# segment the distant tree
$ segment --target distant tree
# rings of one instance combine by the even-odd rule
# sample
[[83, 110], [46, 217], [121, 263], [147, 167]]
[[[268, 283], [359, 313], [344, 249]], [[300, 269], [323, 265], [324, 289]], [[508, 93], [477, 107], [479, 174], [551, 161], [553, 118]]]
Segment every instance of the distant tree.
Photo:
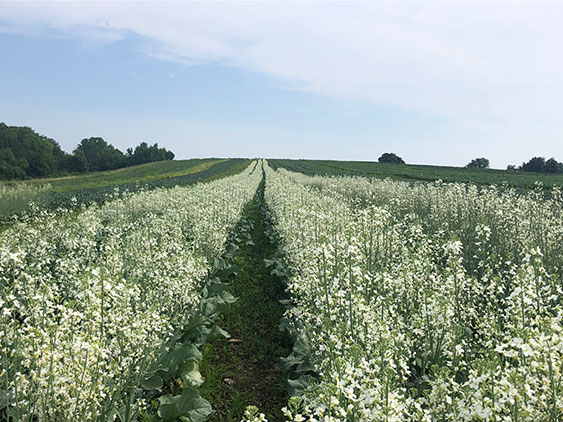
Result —
[[159, 147], [157, 143], [150, 147], [145, 141], [135, 148], [128, 148], [126, 155], [116, 148], [99, 137], [86, 138], [81, 141], [71, 155], [62, 150], [57, 142], [52, 139], [40, 135], [28, 127], [9, 126], [0, 122], [0, 179], [23, 179], [33, 177], [43, 177], [64, 174], [68, 172], [76, 173], [116, 169], [130, 165], [163, 160], [172, 160], [175, 156], [173, 152]]
[[511, 171], [516, 170], [516, 166], [514, 165], [509, 164], [507, 167], [507, 170]]
[[44, 136], [40, 135], [28, 127], [9, 126], [4, 123], [0, 123], [0, 151], [3, 151], [0, 160], [2, 171], [0, 175], [1, 178], [14, 178], [43, 177], [55, 174], [64, 170], [64, 164], [67, 154], [62, 150], [57, 142]]
[[553, 157], [549, 159], [548, 159], [545, 164], [545, 171], [549, 173], [563, 173], [563, 163], [556, 161]]
[[474, 159], [465, 166], [468, 168], [478, 168], [482, 169], [489, 168], [490, 163], [488, 159], [483, 157], [479, 158]]
[[135, 165], [152, 162], [168, 160], [172, 160], [174, 157], [174, 153], [163, 148], [159, 148], [158, 143], [153, 144], [155, 145], [150, 146], [145, 142], [141, 142], [134, 150], [128, 158], [130, 165]]
[[405, 161], [400, 157], [393, 153], [384, 153], [379, 157], [378, 162], [383, 163], [406, 164], [405, 163]]
[[10, 149], [5, 148], [0, 150], [0, 179], [25, 179], [27, 175], [25, 171], [29, 166], [26, 159], [24, 158], [17, 160], [13, 153]]
[[545, 158], [543, 157], [534, 157], [527, 162], [528, 163], [524, 163], [518, 168], [521, 170], [531, 172], [545, 172], [546, 170], [546, 165]]
[[79, 152], [83, 153], [87, 161], [88, 167], [88, 171], [93, 171], [110, 170], [120, 168], [126, 166], [126, 160], [123, 153], [112, 145], [107, 143], [102, 137], [92, 137], [83, 139], [73, 153], [75, 155]]
[[66, 169], [71, 172], [76, 173], [82, 173], [88, 171], [88, 162], [84, 153], [83, 150], [78, 150], [78, 149], [74, 151], [73, 155], [69, 156], [66, 161]]

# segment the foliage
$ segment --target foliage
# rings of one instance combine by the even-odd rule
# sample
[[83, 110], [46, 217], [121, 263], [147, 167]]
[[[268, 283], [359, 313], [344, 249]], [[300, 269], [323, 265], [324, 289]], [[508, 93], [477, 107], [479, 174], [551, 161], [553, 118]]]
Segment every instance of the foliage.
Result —
[[119, 150], [99, 137], [84, 138], [71, 155], [64, 152], [56, 141], [38, 134], [29, 127], [15, 127], [0, 123], [0, 179], [20, 179], [44, 177], [69, 173], [77, 173], [101, 171], [121, 168], [132, 165], [174, 159], [174, 153], [163, 148], [159, 148], [157, 144], [150, 146], [144, 141], [134, 149], [130, 148], [126, 156]]
[[[116, 148], [106, 142], [102, 138], [97, 137], [93, 138], [83, 139], [73, 153], [73, 163], [77, 169], [81, 166], [76, 163], [85, 161], [87, 171], [95, 171], [112, 170], [129, 166], [174, 159], [174, 153], [163, 148], [159, 148], [157, 143], [151, 146], [145, 142], [141, 142], [135, 149], [129, 148], [126, 155]], [[83, 161], [82, 157], [86, 158]]]
[[29, 177], [44, 177], [63, 170], [63, 162], [66, 156], [56, 141], [38, 134], [28, 127], [12, 127], [0, 122], [0, 179], [21, 179]]
[[88, 171], [96, 171], [111, 170], [123, 167], [127, 164], [127, 162], [124, 154], [116, 148], [99, 137], [93, 137], [89, 138], [86, 138], [81, 141], [73, 153], [75, 155], [79, 154], [85, 157]]
[[546, 161], [544, 157], [534, 157], [527, 162], [522, 164], [519, 168], [519, 170], [531, 172], [546, 173], [563, 173], [563, 163], [556, 161], [553, 157]]
[[150, 146], [145, 142], [141, 142], [133, 151], [130, 147], [127, 151], [127, 157], [128, 165], [135, 165], [147, 163], [174, 159], [174, 153], [163, 148], [159, 148], [157, 143], [151, 146]]
[[381, 163], [404, 164], [405, 164], [404, 160], [400, 157], [393, 153], [384, 153], [379, 157], [378, 162]]
[[489, 168], [490, 163], [488, 159], [483, 157], [479, 158], [476, 158], [470, 161], [466, 166], [468, 168], [477, 168], [482, 169]]

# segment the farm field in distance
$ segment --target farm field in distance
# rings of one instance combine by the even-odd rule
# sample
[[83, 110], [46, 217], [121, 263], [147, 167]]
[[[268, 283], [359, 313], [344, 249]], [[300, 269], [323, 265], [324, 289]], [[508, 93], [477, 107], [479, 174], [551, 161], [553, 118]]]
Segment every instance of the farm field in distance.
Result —
[[148, 163], [120, 169], [95, 172], [72, 176], [54, 178], [36, 179], [32, 179], [28, 181], [20, 182], [35, 185], [50, 184], [53, 191], [62, 192], [82, 189], [103, 187], [111, 185], [118, 185], [126, 183], [140, 183], [200, 172], [223, 160], [217, 159], [193, 159], [189, 160], [173, 160]]
[[281, 167], [311, 175], [355, 175], [411, 181], [430, 181], [441, 180], [445, 182], [466, 183], [471, 183], [479, 185], [502, 184], [519, 189], [532, 189], [537, 182], [541, 182], [546, 189], [556, 186], [563, 186], [563, 174], [552, 174], [486, 169], [406, 164], [402, 165], [376, 162], [324, 160], [297, 160], [275, 159], [269, 161], [273, 167]]
[[[19, 183], [22, 195], [9, 198], [3, 190], [3, 206], [17, 200], [24, 209], [33, 200], [35, 212], [6, 224], [0, 234], [0, 422], [30, 421], [222, 422], [335, 421], [459, 421], [562, 422], [563, 410], [563, 177], [512, 172], [321, 160], [203, 159], [163, 162], [80, 176]], [[112, 194], [116, 187], [130, 193]]]
[[[163, 161], [139, 165], [116, 170], [103, 171], [64, 177], [0, 183], [0, 224], [6, 224], [13, 218], [43, 209], [74, 208], [96, 202], [101, 203], [117, 195], [152, 189], [187, 185], [199, 182], [209, 181], [241, 172], [251, 161], [244, 159], [193, 159], [191, 160]], [[34, 204], [33, 211], [29, 206], [30, 202]]]

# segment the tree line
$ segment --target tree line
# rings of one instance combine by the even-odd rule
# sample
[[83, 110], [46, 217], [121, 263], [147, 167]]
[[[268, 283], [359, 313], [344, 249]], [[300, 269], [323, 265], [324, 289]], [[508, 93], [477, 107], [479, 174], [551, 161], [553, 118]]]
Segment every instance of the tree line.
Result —
[[[527, 162], [523, 162], [521, 166], [509, 165], [507, 166], [507, 170], [517, 170], [530, 172], [547, 173], [563, 173], [563, 163], [557, 161], [553, 157], [547, 160], [543, 157], [533, 157]], [[474, 159], [465, 166], [468, 168], [489, 168], [489, 159], [482, 157]]]
[[92, 137], [83, 139], [70, 155], [62, 150], [55, 140], [39, 134], [29, 127], [8, 126], [4, 123], [0, 123], [0, 179], [21, 179], [56, 176], [75, 173], [81, 173], [116, 169], [139, 164], [173, 159], [175, 155], [172, 151], [159, 147], [157, 143], [153, 145], [142, 142], [134, 148], [128, 148], [124, 153], [100, 137]]
[[[506, 170], [517, 170], [530, 172], [551, 173], [563, 173], [563, 163], [557, 161], [553, 157], [547, 160], [543, 157], [533, 157], [528, 162], [524, 162], [521, 166], [517, 167], [514, 165], [509, 165]], [[393, 153], [384, 153], [379, 157], [378, 161], [382, 163], [405, 164], [405, 161], [397, 155]], [[489, 160], [483, 156], [472, 160], [464, 167], [471, 168], [485, 169], [489, 168], [490, 164]]]

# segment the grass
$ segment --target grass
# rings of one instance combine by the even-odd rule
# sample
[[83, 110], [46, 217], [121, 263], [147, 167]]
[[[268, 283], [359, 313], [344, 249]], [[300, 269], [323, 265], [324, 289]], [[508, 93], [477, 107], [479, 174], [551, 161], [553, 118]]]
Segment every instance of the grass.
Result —
[[206, 345], [203, 350], [204, 358], [201, 368], [202, 374], [206, 380], [201, 389], [202, 396], [211, 402], [215, 412], [211, 420], [217, 422], [240, 421], [247, 405], [255, 405], [264, 413], [270, 422], [284, 420], [280, 410], [287, 400], [286, 374], [278, 366], [278, 358], [287, 356], [291, 350], [291, 342], [287, 336], [279, 331], [279, 323], [285, 309], [278, 301], [284, 297], [284, 282], [265, 267], [264, 260], [272, 257], [278, 249], [270, 240], [266, 233], [266, 224], [262, 213], [264, 181], [263, 180], [254, 199], [248, 206], [236, 231], [236, 239], [239, 249], [235, 258], [236, 273], [231, 284], [232, 293], [238, 298], [220, 325], [230, 333], [231, 338]]
[[43, 184], [47, 183], [51, 184], [53, 190], [57, 192], [64, 192], [88, 188], [93, 188], [117, 185], [134, 182], [141, 182], [145, 183], [157, 180], [201, 172], [217, 163], [226, 160], [220, 159], [191, 159], [189, 160], [173, 160], [150, 163], [113, 170], [89, 173], [85, 174], [55, 178], [36, 179], [19, 183], [33, 184]]
[[479, 185], [504, 184], [519, 189], [532, 189], [536, 182], [541, 182], [547, 188], [554, 186], [563, 186], [563, 174], [550, 174], [488, 169], [474, 169], [459, 167], [455, 167], [420, 165], [403, 165], [384, 163], [361, 161], [306, 160], [267, 160], [274, 167], [282, 167], [307, 174], [330, 175], [355, 175], [411, 181], [434, 181], [440, 179], [445, 182], [452, 182], [473, 183]]

